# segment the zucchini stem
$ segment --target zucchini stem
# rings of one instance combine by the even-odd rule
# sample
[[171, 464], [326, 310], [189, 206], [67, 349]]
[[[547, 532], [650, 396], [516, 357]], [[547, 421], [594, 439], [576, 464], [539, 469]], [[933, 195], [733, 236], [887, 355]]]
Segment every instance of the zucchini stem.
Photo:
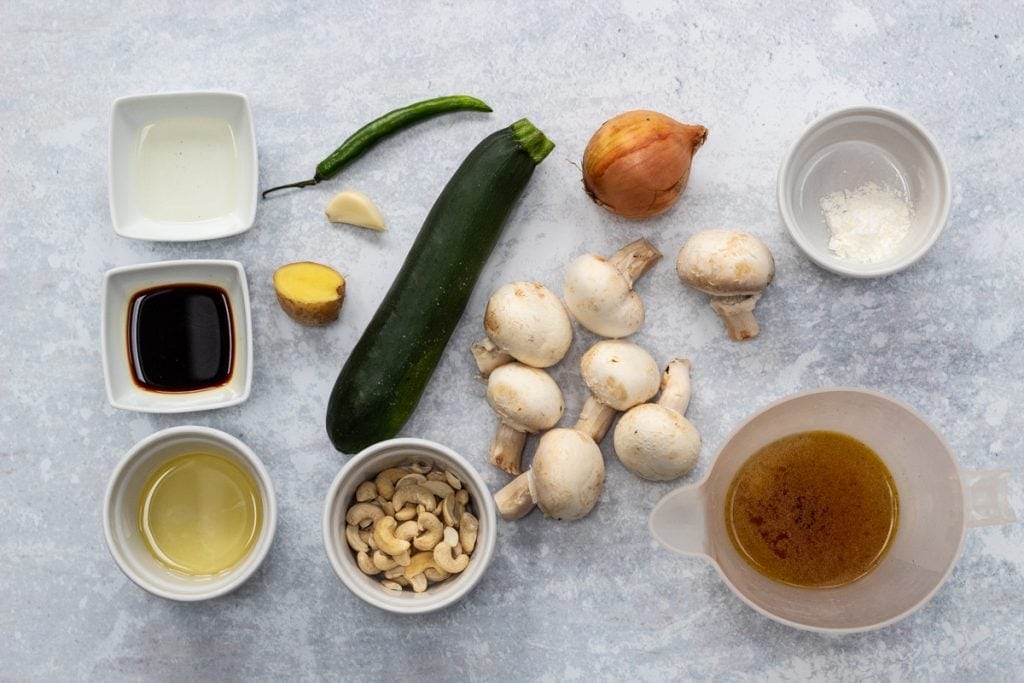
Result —
[[265, 199], [268, 194], [282, 189], [291, 188], [300, 188], [314, 185], [320, 183], [319, 179], [314, 178], [309, 180], [277, 186], [264, 191], [261, 196]]
[[527, 119], [523, 118], [510, 125], [515, 140], [531, 158], [535, 165], [539, 165], [555, 147], [554, 143], [549, 139]]

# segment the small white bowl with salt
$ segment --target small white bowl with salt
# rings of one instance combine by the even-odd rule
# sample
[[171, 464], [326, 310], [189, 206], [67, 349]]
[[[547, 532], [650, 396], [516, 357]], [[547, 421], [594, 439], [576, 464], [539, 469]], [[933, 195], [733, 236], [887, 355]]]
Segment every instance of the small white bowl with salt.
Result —
[[951, 181], [944, 158], [929, 134], [913, 119], [893, 109], [876, 106], [858, 106], [834, 111], [812, 123], [789, 149], [778, 174], [778, 204], [783, 221], [794, 242], [814, 263], [834, 273], [859, 278], [881, 277], [903, 270], [919, 260], [935, 242], [947, 222], [951, 200]]

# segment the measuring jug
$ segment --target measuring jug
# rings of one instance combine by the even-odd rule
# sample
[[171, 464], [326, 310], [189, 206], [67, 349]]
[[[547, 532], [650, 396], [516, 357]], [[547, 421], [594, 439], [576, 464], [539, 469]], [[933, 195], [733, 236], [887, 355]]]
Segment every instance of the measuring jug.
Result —
[[[725, 582], [743, 601], [766, 616], [793, 627], [820, 632], [856, 632], [882, 627], [905, 617], [926, 603], [947, 579], [959, 557], [967, 528], [1013, 522], [1016, 518], [1005, 497], [1009, 470], [961, 472], [943, 438], [914, 409], [878, 393], [861, 389], [837, 388], [804, 392], [769, 405], [742, 424], [719, 451], [703, 481], [668, 493], [653, 509], [649, 522], [653, 537], [673, 551], [705, 559], [715, 567]], [[899, 497], [899, 516], [896, 534], [883, 560], [864, 577], [836, 588], [801, 588], [777, 582], [759, 573], [736, 552], [728, 535], [724, 507], [729, 486], [741, 465], [762, 446], [788, 435], [811, 430], [827, 430], [847, 434], [872, 448], [891, 471]]]

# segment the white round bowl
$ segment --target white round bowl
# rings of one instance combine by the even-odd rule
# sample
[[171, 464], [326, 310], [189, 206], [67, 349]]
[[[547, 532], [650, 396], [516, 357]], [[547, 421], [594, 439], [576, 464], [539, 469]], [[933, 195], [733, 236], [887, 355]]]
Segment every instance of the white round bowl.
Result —
[[[402, 614], [426, 613], [443, 608], [457, 601], [473, 589], [483, 576], [492, 558], [496, 543], [496, 509], [490, 492], [480, 475], [465, 458], [441, 444], [419, 438], [398, 438], [380, 442], [365, 449], [353, 457], [338, 473], [327, 495], [323, 512], [323, 539], [327, 555], [335, 571], [347, 588], [364, 601], [381, 609]], [[345, 538], [345, 515], [354, 498], [356, 487], [385, 469], [424, 461], [451, 472], [458, 477], [467, 491], [480, 525], [478, 539], [466, 570], [432, 586], [422, 593], [390, 591], [382, 586], [379, 577], [368, 576], [358, 568], [354, 554]]]
[[[232, 591], [245, 582], [260, 566], [271, 546], [276, 529], [277, 513], [275, 496], [268, 472], [254, 452], [237, 438], [215, 429], [199, 426], [178, 426], [159, 431], [136, 444], [122, 459], [112, 474], [106, 490], [104, 512], [104, 531], [109, 550], [120, 569], [137, 585], [155, 595], [176, 601], [198, 601], [220, 596]], [[144, 485], [153, 472], [170, 459], [199, 451], [227, 458], [249, 473], [258, 486], [263, 506], [262, 525], [255, 545], [241, 562], [227, 571], [211, 577], [192, 577], [170, 570], [158, 561], [145, 545], [137, 520], [140, 497]]]
[[[779, 171], [777, 189], [779, 209], [785, 226], [794, 242], [816, 265], [838, 274], [860, 278], [881, 277], [905, 269], [922, 257], [935, 242], [947, 222], [951, 204], [951, 181], [945, 161], [934, 141], [922, 127], [908, 116], [892, 109], [876, 106], [857, 106], [832, 112], [812, 123], [794, 143], [785, 157]], [[895, 189], [912, 205], [914, 214], [909, 232], [891, 257], [872, 263], [863, 263], [839, 257], [829, 249], [830, 232], [820, 205], [822, 197], [838, 191], [851, 191], [869, 182]]]

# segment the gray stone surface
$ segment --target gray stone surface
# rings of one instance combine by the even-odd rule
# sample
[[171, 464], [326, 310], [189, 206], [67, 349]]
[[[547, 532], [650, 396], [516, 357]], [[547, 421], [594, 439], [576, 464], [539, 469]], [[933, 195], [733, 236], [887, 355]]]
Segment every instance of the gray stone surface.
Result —
[[[475, 679], [1015, 679], [1023, 668], [1024, 533], [1020, 524], [972, 530], [948, 584], [920, 612], [881, 632], [827, 638], [786, 628], [751, 611], [731, 594], [708, 564], [671, 555], [648, 536], [645, 518], [656, 501], [677, 484], [697, 482], [731, 429], [757, 408], [794, 391], [832, 385], [872, 387], [910, 403], [941, 428], [964, 469], [1012, 468], [1011, 503], [1024, 510], [1021, 481], [1024, 252], [1024, 146], [1024, 14], [1017, 2], [895, 4], [844, 0], [836, 3], [719, 3], [701, 7], [661, 1], [582, 4], [401, 2], [370, 10], [361, 3], [5, 3], [0, 13], [0, 288], [3, 395], [0, 419], [0, 679], [470, 678]], [[579, 523], [559, 524], [539, 516], [500, 525], [498, 551], [485, 580], [467, 599], [440, 613], [412, 618], [386, 614], [359, 601], [335, 578], [322, 549], [319, 523], [323, 495], [345, 458], [333, 451], [323, 429], [324, 405], [335, 375], [376, 307], [441, 186], [478, 138], [525, 115], [559, 144], [521, 199], [417, 412], [401, 433], [441, 441], [472, 458], [494, 490], [507, 480], [485, 462], [494, 421], [468, 355], [489, 291], [510, 279], [535, 279], [558, 289], [567, 261], [586, 250], [607, 253], [640, 235], [652, 239], [668, 257], [639, 284], [650, 318], [636, 338], [662, 362], [680, 354], [694, 360], [692, 419], [705, 437], [699, 466], [678, 483], [642, 483], [622, 468], [606, 442], [607, 483], [595, 513]], [[434, 120], [382, 145], [335, 181], [261, 202], [253, 230], [235, 238], [188, 245], [121, 240], [111, 230], [106, 193], [107, 126], [111, 101], [122, 94], [224, 88], [246, 93], [254, 107], [262, 186], [301, 178], [350, 131], [381, 112], [423, 97], [467, 91], [492, 103], [494, 115], [465, 114]], [[204, 604], [175, 604], [145, 594], [120, 573], [105, 549], [100, 516], [104, 488], [115, 463], [134, 442], [162, 427], [190, 423], [214, 426], [241, 437], [261, 455], [276, 482], [280, 512], [278, 536], [263, 569], [235, 594]], [[784, 233], [775, 205], [775, 173], [784, 151], [806, 123], [835, 107], [861, 103], [886, 104], [910, 112], [932, 132], [954, 172], [952, 219], [935, 248], [911, 270], [879, 281], [855, 281], [830, 275], [805, 260]], [[252, 398], [231, 409], [174, 416], [132, 414], [107, 406], [98, 347], [102, 272], [119, 265], [168, 259], [222, 257], [243, 261], [252, 292], [256, 363]], [[576, 166], [591, 132], [610, 115], [636, 107], [654, 108], [711, 128], [683, 202], [666, 216], [641, 223], [618, 220], [586, 199]], [[731, 344], [702, 296], [680, 287], [671, 263], [690, 233], [712, 225], [745, 228], [761, 236], [776, 254], [779, 276], [758, 309], [763, 331], [755, 342]], [[349, 293], [340, 322], [323, 330], [299, 327], [279, 311], [269, 278], [278, 265], [299, 259], [323, 259], [349, 276]], [[330, 225], [321, 213], [329, 196], [348, 185], [373, 195], [391, 227], [384, 235]], [[584, 400], [576, 365], [593, 338], [580, 332], [567, 359], [554, 370], [572, 416]]]

